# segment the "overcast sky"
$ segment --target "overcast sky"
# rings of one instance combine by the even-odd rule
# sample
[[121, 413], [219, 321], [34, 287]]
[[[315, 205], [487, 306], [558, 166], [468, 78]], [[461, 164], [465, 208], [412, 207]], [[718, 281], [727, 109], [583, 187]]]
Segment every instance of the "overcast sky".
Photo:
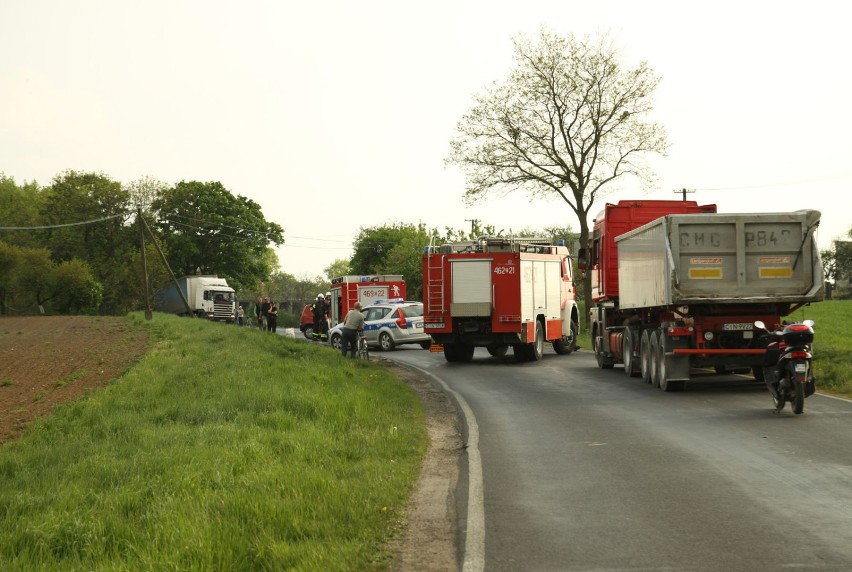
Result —
[[818, 239], [822, 248], [852, 228], [852, 116], [852, 36], [843, 2], [814, 1], [801, 3], [717, 0], [713, 2], [525, 0], [329, 1], [121, 1], [0, 0], [0, 171], [20, 184], [31, 180], [45, 185], [67, 169], [100, 172], [124, 184], [147, 176], [171, 184], [182, 180], [219, 181], [230, 191], [259, 202], [266, 218], [283, 226], [287, 244], [278, 250], [283, 271], [302, 277], [320, 275], [333, 260], [348, 257], [359, 228], [399, 222], [469, 230], [472, 218], [501, 229], [578, 225], [570, 208], [561, 202], [529, 202], [525, 195], [494, 197], [473, 208], [463, 205], [464, 175], [443, 164], [458, 121], [482, 89], [505, 78], [512, 66], [512, 38], [522, 34], [535, 38], [544, 24], [553, 32], [612, 36], [628, 66], [645, 60], [660, 78], [654, 117], [667, 130], [671, 146], [668, 155], [653, 162], [659, 182], [653, 191], [624, 183], [603, 199], [676, 198], [675, 189], [696, 190], [689, 198], [718, 205], [721, 212], [786, 211], [813, 207], [824, 213]]

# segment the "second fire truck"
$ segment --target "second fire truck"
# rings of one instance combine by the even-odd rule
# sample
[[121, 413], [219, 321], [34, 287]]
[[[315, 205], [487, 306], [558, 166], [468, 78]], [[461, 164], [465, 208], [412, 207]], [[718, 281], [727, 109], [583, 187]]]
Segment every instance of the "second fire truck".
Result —
[[492, 356], [504, 356], [510, 346], [517, 361], [535, 361], [542, 358], [545, 342], [551, 343], [557, 354], [566, 355], [574, 351], [579, 330], [579, 316], [571, 261], [567, 247], [545, 239], [527, 238], [483, 237], [477, 240], [427, 247], [423, 255], [424, 326], [436, 345], [442, 346], [446, 360], [450, 362], [471, 361], [475, 347], [485, 347]]

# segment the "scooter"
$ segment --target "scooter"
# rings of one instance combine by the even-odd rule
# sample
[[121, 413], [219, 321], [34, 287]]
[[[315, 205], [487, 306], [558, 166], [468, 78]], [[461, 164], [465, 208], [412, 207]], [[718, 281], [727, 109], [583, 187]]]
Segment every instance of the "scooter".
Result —
[[816, 380], [813, 375], [812, 360], [812, 344], [814, 336], [814, 321], [810, 320], [784, 325], [781, 330], [769, 331], [764, 323], [759, 320], [754, 322], [755, 328], [762, 330], [766, 333], [760, 338], [766, 349], [762, 371], [764, 380], [774, 403], [776, 412], [780, 412], [789, 400], [794, 414], [803, 414], [804, 399], [814, 393]]

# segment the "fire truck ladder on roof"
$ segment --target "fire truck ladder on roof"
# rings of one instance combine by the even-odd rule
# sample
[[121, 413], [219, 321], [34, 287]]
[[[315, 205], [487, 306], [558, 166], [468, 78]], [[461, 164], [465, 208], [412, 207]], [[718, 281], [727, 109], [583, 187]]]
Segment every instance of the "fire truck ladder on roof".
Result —
[[429, 315], [437, 316], [445, 314], [445, 293], [444, 270], [444, 255], [439, 253], [434, 244], [434, 237], [431, 238], [427, 253], [427, 288], [428, 296], [426, 301]]

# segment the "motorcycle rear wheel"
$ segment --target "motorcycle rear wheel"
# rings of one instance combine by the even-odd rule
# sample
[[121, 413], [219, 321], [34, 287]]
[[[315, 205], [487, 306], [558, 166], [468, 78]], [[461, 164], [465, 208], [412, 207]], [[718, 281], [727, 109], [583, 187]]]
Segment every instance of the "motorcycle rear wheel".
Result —
[[775, 390], [770, 392], [772, 397], [776, 412], [780, 412], [784, 407], [787, 400], [787, 396], [786, 391], [783, 387], [777, 386], [777, 389], [773, 388]]
[[795, 376], [791, 376], [790, 383], [791, 381], [791, 391], [792, 395], [791, 406], [794, 414], [798, 415], [803, 413], [804, 401], [805, 399], [803, 383]]

